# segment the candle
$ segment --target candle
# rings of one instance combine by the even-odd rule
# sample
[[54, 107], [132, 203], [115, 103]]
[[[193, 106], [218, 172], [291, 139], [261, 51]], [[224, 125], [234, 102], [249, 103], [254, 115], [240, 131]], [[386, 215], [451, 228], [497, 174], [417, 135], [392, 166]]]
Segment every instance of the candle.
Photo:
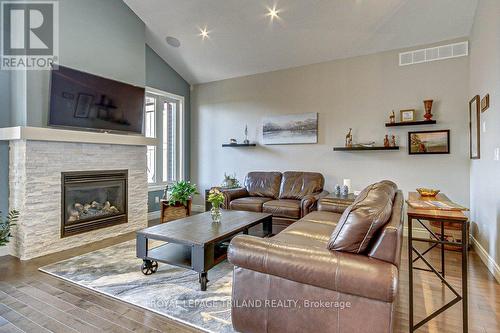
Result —
[[348, 187], [349, 191], [351, 190], [351, 179], [344, 179], [343, 181], [343, 185]]

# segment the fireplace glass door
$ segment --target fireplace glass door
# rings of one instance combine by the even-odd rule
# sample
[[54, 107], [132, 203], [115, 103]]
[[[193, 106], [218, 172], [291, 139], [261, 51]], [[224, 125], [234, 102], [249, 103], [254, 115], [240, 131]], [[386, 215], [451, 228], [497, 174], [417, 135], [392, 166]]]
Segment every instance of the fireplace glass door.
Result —
[[62, 235], [63, 237], [84, 232], [127, 222], [127, 170], [121, 171], [102, 171], [68, 172], [62, 174], [62, 188], [63, 192], [62, 201]]

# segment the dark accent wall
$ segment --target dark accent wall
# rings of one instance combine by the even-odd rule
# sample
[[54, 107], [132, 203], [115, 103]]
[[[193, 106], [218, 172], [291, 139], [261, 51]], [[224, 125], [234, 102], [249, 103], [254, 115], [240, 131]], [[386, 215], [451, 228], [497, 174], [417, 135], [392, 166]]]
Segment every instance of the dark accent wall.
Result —
[[148, 194], [148, 212], [160, 211], [160, 204], [155, 202], [155, 198], [158, 197], [160, 200], [163, 196], [163, 190], [153, 190], [155, 191], [150, 191]]

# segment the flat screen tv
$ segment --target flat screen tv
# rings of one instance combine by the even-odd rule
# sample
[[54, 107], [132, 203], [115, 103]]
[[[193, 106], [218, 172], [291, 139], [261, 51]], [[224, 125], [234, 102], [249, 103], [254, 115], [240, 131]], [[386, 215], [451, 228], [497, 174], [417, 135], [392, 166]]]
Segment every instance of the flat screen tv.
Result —
[[94, 75], [58, 65], [58, 69], [53, 69], [51, 73], [51, 84], [49, 120], [49, 126], [60, 126], [105, 131], [111, 131], [143, 133], [143, 121], [145, 88], [132, 85]]

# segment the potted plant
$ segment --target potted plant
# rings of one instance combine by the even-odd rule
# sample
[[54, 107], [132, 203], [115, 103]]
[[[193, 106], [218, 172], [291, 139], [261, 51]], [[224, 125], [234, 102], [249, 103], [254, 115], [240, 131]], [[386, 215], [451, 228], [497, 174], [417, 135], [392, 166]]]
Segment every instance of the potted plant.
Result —
[[221, 212], [220, 207], [224, 201], [224, 196], [222, 192], [217, 188], [212, 188], [209, 192], [208, 201], [212, 204], [211, 213], [212, 221], [215, 223], [219, 223], [221, 219]]
[[15, 210], [11, 210], [8, 215], [4, 218], [0, 216], [0, 246], [6, 246], [9, 242], [9, 238], [11, 238], [12, 237], [10, 232], [12, 226], [15, 226], [15, 222], [17, 222], [19, 216], [19, 212]]
[[164, 210], [163, 215], [162, 222], [169, 221], [185, 217], [191, 215], [192, 200], [192, 196], [198, 193], [196, 185], [192, 184], [188, 181], [182, 180], [172, 184], [168, 188], [168, 195], [167, 202], [167, 206], [161, 209]]

